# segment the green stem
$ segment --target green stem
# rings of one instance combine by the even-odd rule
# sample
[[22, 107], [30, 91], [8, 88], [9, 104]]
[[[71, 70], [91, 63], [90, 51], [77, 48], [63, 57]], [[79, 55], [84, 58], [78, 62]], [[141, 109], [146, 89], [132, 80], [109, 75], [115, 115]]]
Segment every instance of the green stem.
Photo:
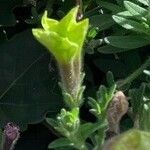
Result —
[[134, 81], [138, 76], [142, 74], [144, 69], [146, 69], [149, 65], [150, 67], [150, 56], [140, 68], [139, 68], [125, 79], [119, 83], [118, 84], [118, 89], [119, 89], [125, 85]]
[[[98, 135], [97, 144], [94, 150], [102, 150], [103, 148], [104, 143], [105, 139], [105, 134], [107, 127], [108, 126], [104, 126], [104, 127], [98, 130], [98, 134], [96, 135]], [[103, 118], [102, 118], [98, 121], [101, 123], [105, 123], [106, 121], [106, 117], [104, 114]]]
[[88, 150], [84, 142], [80, 141], [80, 139], [75, 138], [75, 140], [73, 140], [74, 146], [76, 148], [79, 150]]
[[104, 141], [105, 137], [104, 139], [105, 135], [105, 131], [106, 130], [103, 129], [99, 130], [98, 135], [99, 133], [99, 140], [98, 149], [96, 150], [102, 150], [103, 145], [104, 143]]

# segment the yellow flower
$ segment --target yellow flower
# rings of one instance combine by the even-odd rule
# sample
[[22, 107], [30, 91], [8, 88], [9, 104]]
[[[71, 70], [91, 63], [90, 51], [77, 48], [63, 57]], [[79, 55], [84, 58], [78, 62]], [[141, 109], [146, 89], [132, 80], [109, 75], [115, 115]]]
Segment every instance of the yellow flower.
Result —
[[38, 41], [42, 44], [55, 56], [56, 60], [60, 63], [69, 63], [76, 58], [80, 57], [82, 53], [82, 48], [85, 38], [88, 28], [89, 22], [88, 18], [78, 22], [77, 23], [76, 18], [79, 6], [77, 6], [69, 11], [69, 13], [63, 18], [59, 21], [52, 19], [48, 18], [47, 16], [47, 12], [46, 10], [42, 18], [41, 23], [43, 27], [43, 28], [32, 29], [33, 34]]

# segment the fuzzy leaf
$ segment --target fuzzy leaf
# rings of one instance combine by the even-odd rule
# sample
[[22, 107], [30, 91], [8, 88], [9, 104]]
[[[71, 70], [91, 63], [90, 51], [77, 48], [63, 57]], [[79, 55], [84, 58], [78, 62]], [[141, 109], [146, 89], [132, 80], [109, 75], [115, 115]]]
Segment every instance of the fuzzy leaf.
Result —
[[81, 125], [79, 129], [79, 133], [81, 133], [81, 136], [83, 140], [85, 140], [93, 134], [91, 133], [93, 133], [99, 129], [104, 127], [108, 124], [102, 123], [104, 124], [97, 123], [93, 124], [95, 123], [87, 123], [82, 125]]
[[50, 149], [54, 149], [60, 147], [70, 146], [74, 144], [71, 142], [66, 138], [60, 138], [58, 139], [57, 139], [51, 143], [49, 144], [48, 148]]

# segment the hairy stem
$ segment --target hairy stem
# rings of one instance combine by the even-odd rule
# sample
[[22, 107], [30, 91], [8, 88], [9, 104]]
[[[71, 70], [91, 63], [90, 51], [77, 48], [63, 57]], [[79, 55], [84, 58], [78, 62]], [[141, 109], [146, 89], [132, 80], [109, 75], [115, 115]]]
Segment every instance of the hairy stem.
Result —
[[73, 98], [77, 98], [75, 97], [77, 96], [80, 85], [81, 79], [80, 80], [81, 76], [81, 68], [80, 61], [76, 60], [78, 61], [74, 61], [73, 63], [63, 64], [59, 64], [60, 75], [61, 77], [62, 85], [65, 91], [70, 94]]

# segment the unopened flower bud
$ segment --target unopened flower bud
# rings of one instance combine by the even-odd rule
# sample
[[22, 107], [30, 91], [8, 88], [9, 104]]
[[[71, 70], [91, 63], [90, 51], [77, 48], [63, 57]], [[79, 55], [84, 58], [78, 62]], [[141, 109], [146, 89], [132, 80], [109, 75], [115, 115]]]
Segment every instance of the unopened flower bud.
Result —
[[5, 127], [4, 132], [4, 145], [3, 150], [13, 150], [14, 146], [15, 145], [17, 141], [20, 136], [20, 132], [18, 131], [20, 130], [19, 127], [12, 123], [8, 123]]
[[109, 132], [111, 132], [117, 134], [118, 134], [120, 129], [119, 128], [120, 121], [123, 116], [128, 110], [128, 102], [126, 97], [122, 91], [118, 91], [114, 96], [108, 107], [107, 113], [107, 117], [109, 126]]

